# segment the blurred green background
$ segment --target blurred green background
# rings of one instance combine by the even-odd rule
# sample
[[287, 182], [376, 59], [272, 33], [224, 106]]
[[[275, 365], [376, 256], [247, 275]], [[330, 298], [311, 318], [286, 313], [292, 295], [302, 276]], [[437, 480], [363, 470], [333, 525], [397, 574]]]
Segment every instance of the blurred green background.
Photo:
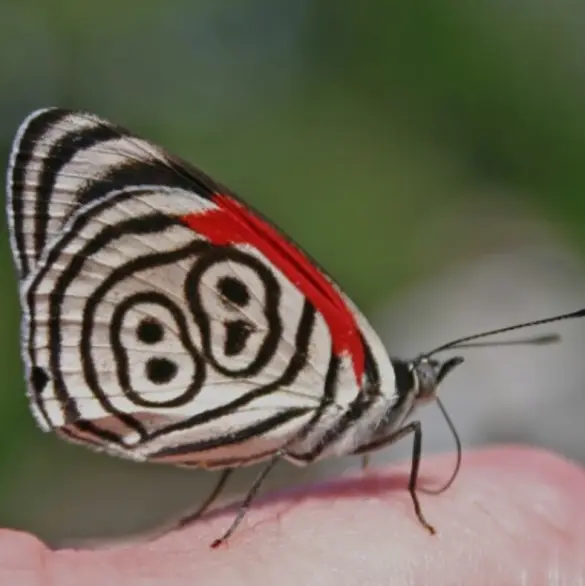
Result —
[[[585, 164], [585, 65], [583, 39], [585, 7], [565, 0], [554, 2], [423, 0], [419, 2], [292, 0], [191, 0], [96, 2], [30, 0], [0, 4], [0, 151], [5, 161], [18, 123], [32, 109], [53, 105], [93, 111], [152, 139], [207, 171], [262, 210], [320, 261], [368, 314], [429, 275], [522, 239], [523, 219], [546, 221], [577, 255], [585, 253]], [[64, 443], [37, 431], [26, 405], [19, 351], [19, 316], [15, 283], [5, 227], [0, 242], [0, 372], [4, 382], [0, 400], [0, 524], [32, 530], [52, 542], [143, 529], [195, 501], [212, 480], [204, 473], [119, 462]], [[494, 230], [500, 218], [519, 220], [510, 229]], [[287, 479], [311, 473], [287, 471]]]

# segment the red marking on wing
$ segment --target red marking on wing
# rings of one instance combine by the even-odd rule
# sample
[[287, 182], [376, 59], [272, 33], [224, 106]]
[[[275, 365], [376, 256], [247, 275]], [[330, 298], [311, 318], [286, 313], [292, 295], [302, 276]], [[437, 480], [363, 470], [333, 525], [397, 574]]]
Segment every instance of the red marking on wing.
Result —
[[250, 244], [266, 257], [304, 294], [322, 315], [328, 325], [331, 334], [334, 352], [338, 355], [348, 351], [352, 359], [354, 372], [359, 387], [364, 370], [364, 352], [359, 328], [352, 312], [336, 289], [314, 264], [296, 247], [271, 226], [248, 210], [245, 206], [230, 197], [217, 193], [212, 199], [220, 208], [183, 216], [182, 221], [191, 229], [204, 236], [215, 245], [242, 244]]

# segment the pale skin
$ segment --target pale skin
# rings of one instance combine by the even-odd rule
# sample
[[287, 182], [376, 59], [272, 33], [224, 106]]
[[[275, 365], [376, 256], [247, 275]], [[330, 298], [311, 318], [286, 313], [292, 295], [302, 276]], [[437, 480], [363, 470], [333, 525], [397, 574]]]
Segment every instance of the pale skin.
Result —
[[[33, 535], [7, 530], [0, 531], [0, 585], [41, 586], [163, 585], [168, 586], [327, 585], [336, 586], [483, 585], [506, 586], [583, 585], [585, 578], [585, 469], [547, 452], [526, 448], [506, 447], [464, 453], [461, 473], [449, 491], [437, 496], [419, 494], [425, 515], [438, 531], [436, 536], [429, 535], [416, 520], [406, 487], [408, 467], [381, 469], [375, 468], [323, 484], [260, 497], [228, 544], [212, 551], [208, 544], [225, 530], [233, 517], [233, 508], [210, 514], [202, 521], [147, 543], [136, 543], [99, 550], [51, 551]], [[450, 473], [453, 455], [422, 459], [420, 482], [431, 489]]]

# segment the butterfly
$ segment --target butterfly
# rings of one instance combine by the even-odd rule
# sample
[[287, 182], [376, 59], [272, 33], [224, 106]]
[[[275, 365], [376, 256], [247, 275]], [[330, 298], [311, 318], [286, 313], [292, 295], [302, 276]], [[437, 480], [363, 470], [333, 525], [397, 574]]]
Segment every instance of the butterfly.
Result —
[[[462, 346], [469, 340], [528, 325], [524, 324], [462, 338], [408, 361], [390, 356], [369, 322], [338, 285], [306, 252], [242, 199], [198, 169], [156, 145], [95, 115], [58, 108], [35, 110], [22, 123], [13, 142], [7, 177], [7, 215], [12, 253], [18, 275], [22, 313], [21, 343], [30, 407], [39, 426], [68, 440], [128, 459], [224, 470], [217, 487], [196, 514], [196, 518], [210, 505], [236, 467], [267, 461], [226, 533], [212, 543], [213, 548], [225, 542], [239, 524], [268, 472], [282, 458], [301, 466], [331, 456], [368, 454], [411, 434], [414, 440], [409, 489], [418, 519], [430, 533], [436, 532], [424, 516], [416, 492], [421, 457], [422, 431], [419, 421], [408, 421], [417, 407], [436, 399], [437, 386], [463, 359], [457, 355], [442, 362], [433, 357], [437, 352]], [[538, 323], [583, 316], [581, 311], [534, 322]]]

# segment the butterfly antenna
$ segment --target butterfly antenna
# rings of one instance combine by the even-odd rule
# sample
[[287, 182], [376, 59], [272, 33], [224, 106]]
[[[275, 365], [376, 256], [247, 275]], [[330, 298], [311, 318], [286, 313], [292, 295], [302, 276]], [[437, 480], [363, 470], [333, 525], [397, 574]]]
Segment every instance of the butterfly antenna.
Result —
[[465, 342], [451, 346], [450, 349], [469, 348], [477, 348], [503, 346], [539, 345], [548, 345], [560, 342], [561, 336], [555, 333], [550, 333], [532, 337], [520, 338], [520, 339], [479, 342]]
[[[548, 318], [522, 323], [460, 338], [442, 345], [425, 354], [427, 357], [442, 351], [458, 347], [473, 346], [466, 343], [479, 339], [524, 328], [546, 324], [564, 320], [580, 318], [585, 317], [585, 308], [576, 311], [559, 315]], [[541, 344], [555, 341], [550, 334], [545, 336], [539, 336], [535, 338], [523, 340], [515, 343]], [[492, 343], [491, 345], [498, 345], [498, 343]]]

